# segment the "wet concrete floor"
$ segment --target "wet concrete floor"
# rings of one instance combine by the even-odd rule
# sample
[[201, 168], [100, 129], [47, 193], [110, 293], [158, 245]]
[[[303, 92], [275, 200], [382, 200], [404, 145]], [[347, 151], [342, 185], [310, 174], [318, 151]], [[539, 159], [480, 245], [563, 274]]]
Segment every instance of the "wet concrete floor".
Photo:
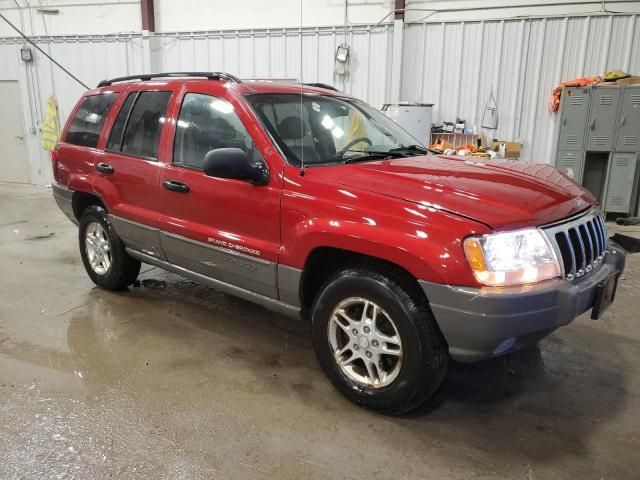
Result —
[[256, 479], [260, 478], [481, 479], [640, 479], [640, 256], [631, 257], [615, 303], [601, 321], [590, 321], [587, 314], [543, 341], [537, 348], [475, 365], [455, 365], [432, 407], [402, 418], [390, 418], [356, 408], [334, 391], [317, 366], [305, 327], [254, 305], [144, 265], [140, 285], [120, 294], [96, 289], [85, 274], [77, 248], [77, 230], [54, 205], [49, 188], [0, 184], [0, 479], [209, 478]]

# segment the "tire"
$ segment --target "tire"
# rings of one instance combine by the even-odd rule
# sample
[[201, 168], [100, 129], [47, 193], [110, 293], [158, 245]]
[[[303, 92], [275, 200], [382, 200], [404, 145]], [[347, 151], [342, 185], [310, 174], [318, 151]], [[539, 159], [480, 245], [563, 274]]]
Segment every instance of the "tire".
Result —
[[[342, 270], [328, 280], [316, 298], [311, 312], [313, 345], [320, 365], [336, 389], [357, 405], [389, 415], [398, 415], [417, 408], [433, 396], [443, 382], [448, 369], [449, 359], [447, 346], [419, 287], [403, 275], [385, 266], [377, 268], [354, 266]], [[360, 323], [350, 323], [345, 318], [360, 319]], [[366, 308], [367, 312], [363, 322], [362, 312]], [[377, 310], [377, 321], [371, 321]], [[344, 362], [342, 367], [338, 363], [338, 358]], [[360, 357], [352, 361], [354, 353]], [[348, 324], [351, 334], [345, 328]]]
[[101, 206], [91, 205], [84, 210], [79, 225], [79, 243], [82, 260], [85, 268], [92, 281], [101, 288], [112, 290], [121, 290], [126, 288], [135, 281], [140, 271], [141, 263], [128, 255], [122, 241], [118, 236], [109, 221], [105, 210]]

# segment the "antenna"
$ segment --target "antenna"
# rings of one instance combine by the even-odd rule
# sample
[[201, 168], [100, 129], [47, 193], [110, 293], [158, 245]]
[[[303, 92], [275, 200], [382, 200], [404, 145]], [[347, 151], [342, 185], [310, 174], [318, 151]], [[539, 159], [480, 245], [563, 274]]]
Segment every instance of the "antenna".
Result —
[[303, 32], [302, 28], [303, 20], [303, 0], [300, 0], [300, 78], [299, 82], [300, 90], [300, 118], [301, 140], [302, 144], [300, 149], [301, 153], [300, 174], [301, 178], [305, 175], [304, 164], [304, 120], [303, 97]]

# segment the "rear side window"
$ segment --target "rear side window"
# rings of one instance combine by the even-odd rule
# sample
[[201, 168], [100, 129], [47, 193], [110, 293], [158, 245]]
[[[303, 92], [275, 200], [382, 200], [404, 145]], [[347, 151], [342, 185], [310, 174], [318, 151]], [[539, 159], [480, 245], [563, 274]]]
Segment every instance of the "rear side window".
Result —
[[113, 92], [85, 97], [77, 111], [72, 121], [65, 139], [66, 143], [89, 147], [96, 147], [103, 125], [110, 110], [118, 95], [119, 94]]
[[153, 159], [157, 158], [160, 135], [166, 116], [167, 107], [171, 96], [171, 92], [139, 92], [125, 125], [120, 151], [127, 154]]

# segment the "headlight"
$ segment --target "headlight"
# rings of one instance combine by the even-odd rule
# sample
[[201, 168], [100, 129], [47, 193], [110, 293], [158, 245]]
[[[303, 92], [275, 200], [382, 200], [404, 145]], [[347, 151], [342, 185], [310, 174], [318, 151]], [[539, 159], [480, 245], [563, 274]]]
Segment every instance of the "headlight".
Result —
[[533, 228], [466, 238], [464, 242], [464, 252], [477, 280], [481, 283], [488, 286], [499, 286], [518, 285], [536, 282], [561, 276], [560, 265], [553, 248], [544, 234], [540, 230]]

